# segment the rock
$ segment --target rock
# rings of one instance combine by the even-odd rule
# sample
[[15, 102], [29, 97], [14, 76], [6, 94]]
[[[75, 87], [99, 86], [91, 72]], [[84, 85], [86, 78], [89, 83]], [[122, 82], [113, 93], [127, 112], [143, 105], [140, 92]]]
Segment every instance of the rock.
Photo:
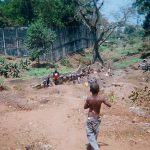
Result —
[[133, 139], [128, 140], [133, 144], [137, 144], [137, 141]]
[[148, 132], [146, 133], [150, 133], [150, 129], [146, 131]]
[[136, 123], [137, 122], [137, 118], [135, 117], [132, 121], [132, 123]]
[[119, 87], [123, 87], [123, 84], [119, 83], [121, 84], [116, 83], [112, 83], [112, 86]]
[[31, 87], [33, 88], [40, 89], [44, 87], [40, 84], [38, 84]]
[[31, 145], [27, 145], [25, 148], [25, 150], [32, 150], [32, 146]]
[[45, 104], [49, 102], [48, 98], [43, 98], [40, 100], [40, 104]]
[[52, 146], [51, 144], [45, 144], [41, 142], [37, 142], [39, 143], [35, 143], [31, 145], [27, 145], [25, 148], [25, 150], [34, 150], [32, 149], [39, 150], [51, 150]]
[[67, 118], [70, 118], [72, 116], [68, 115]]
[[52, 147], [52, 145], [48, 144], [41, 144], [40, 146], [39, 144], [40, 150], [50, 150]]
[[138, 142], [141, 142], [142, 140], [143, 139], [138, 139]]

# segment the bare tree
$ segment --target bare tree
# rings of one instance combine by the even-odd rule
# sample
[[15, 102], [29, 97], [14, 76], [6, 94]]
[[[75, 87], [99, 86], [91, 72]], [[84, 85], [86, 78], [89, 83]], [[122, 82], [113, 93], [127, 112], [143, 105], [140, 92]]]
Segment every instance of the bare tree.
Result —
[[117, 22], [113, 23], [109, 23], [102, 15], [100, 11], [101, 10], [103, 5], [104, 5], [104, 0], [75, 0], [76, 3], [78, 7], [77, 12], [77, 16], [91, 31], [93, 35], [94, 44], [93, 49], [93, 63], [98, 60], [99, 61], [104, 65], [103, 59], [102, 59], [100, 54], [99, 51], [99, 46], [103, 44], [105, 42], [115, 29], [117, 27], [123, 25], [127, 17], [127, 13], [124, 12], [124, 17]]

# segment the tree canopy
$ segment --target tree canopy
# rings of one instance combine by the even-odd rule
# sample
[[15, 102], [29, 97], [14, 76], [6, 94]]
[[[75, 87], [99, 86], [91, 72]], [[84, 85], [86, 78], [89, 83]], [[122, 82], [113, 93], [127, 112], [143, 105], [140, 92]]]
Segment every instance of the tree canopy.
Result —
[[150, 0], [135, 0], [135, 3], [134, 1], [133, 6], [137, 7], [138, 13], [140, 14], [144, 14], [145, 15], [145, 19], [143, 25], [144, 30], [145, 28], [145, 33], [146, 37], [148, 35], [150, 35]]
[[7, 26], [27, 26], [32, 23], [31, 22], [36, 20], [41, 19], [46, 23], [46, 25], [65, 26], [76, 23], [78, 22], [74, 19], [74, 14], [76, 5], [75, 4], [73, 0], [3, 0], [5, 1], [0, 1], [0, 27]]

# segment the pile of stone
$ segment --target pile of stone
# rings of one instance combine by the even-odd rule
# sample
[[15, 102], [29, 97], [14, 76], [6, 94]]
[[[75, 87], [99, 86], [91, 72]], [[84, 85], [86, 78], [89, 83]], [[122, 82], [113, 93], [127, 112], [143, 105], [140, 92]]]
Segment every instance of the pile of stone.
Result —
[[134, 89], [130, 95], [129, 94], [129, 99], [133, 101], [132, 102], [137, 104], [137, 105], [146, 107], [150, 107], [150, 88], [149, 90], [148, 86], [143, 87], [145, 88], [134, 88]]

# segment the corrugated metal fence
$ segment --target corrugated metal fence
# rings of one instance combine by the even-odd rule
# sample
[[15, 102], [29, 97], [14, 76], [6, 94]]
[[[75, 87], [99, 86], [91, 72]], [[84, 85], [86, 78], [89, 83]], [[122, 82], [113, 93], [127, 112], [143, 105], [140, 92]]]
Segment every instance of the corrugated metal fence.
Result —
[[[76, 52], [81, 50], [82, 49], [88, 48], [92, 46], [93, 44], [92, 35], [89, 29], [84, 26], [71, 26], [73, 27], [57, 28], [52, 28], [56, 33], [57, 37], [55, 41], [53, 43], [50, 49], [52, 50], [46, 54], [43, 55], [42, 59], [53, 61], [56, 61], [63, 57], [64, 57], [68, 54]], [[28, 56], [28, 51], [26, 45], [26, 37], [27, 27], [20, 27], [18, 28], [9, 27], [5, 28], [0, 28], [0, 53], [2, 54], [16, 56]]]

